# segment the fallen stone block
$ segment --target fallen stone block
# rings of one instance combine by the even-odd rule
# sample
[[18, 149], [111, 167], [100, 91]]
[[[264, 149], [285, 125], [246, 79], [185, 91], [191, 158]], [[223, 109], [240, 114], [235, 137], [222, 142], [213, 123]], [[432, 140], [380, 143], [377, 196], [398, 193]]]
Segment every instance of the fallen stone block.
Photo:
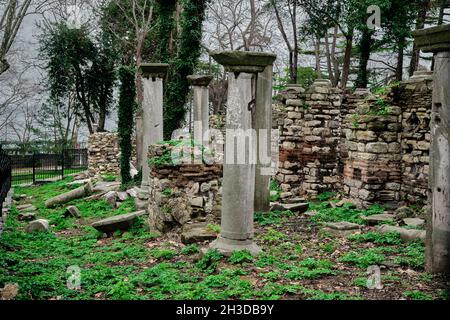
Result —
[[22, 204], [24, 205], [20, 205], [16, 206], [16, 209], [19, 211], [28, 212], [32, 211], [36, 211], [36, 207], [35, 207], [31, 204]]
[[117, 195], [118, 200], [122, 202], [126, 200], [127, 200], [128, 196], [128, 193], [126, 192], [118, 192]]
[[423, 227], [425, 224], [425, 220], [420, 218], [406, 218], [402, 220], [407, 226], [416, 227]]
[[62, 204], [64, 204], [73, 200], [82, 198], [86, 196], [88, 196], [93, 193], [93, 188], [92, 183], [89, 182], [83, 186], [65, 193], [49, 199], [45, 202], [45, 206], [48, 208], [52, 208]]
[[336, 230], [358, 230], [362, 227], [361, 226], [355, 223], [347, 222], [348, 221], [344, 221], [340, 222], [332, 222], [326, 223], [326, 226], [329, 228]]
[[381, 233], [386, 233], [397, 232], [399, 233], [402, 240], [407, 243], [415, 240], [419, 239], [424, 242], [425, 242], [426, 232], [423, 230], [408, 229], [400, 227], [388, 225], [382, 225], [377, 228], [377, 231]]
[[309, 203], [297, 203], [293, 204], [282, 204], [283, 209], [287, 211], [291, 211], [297, 213], [303, 213], [307, 211], [309, 207]]
[[367, 216], [361, 216], [360, 218], [365, 221], [368, 225], [376, 225], [385, 222], [393, 222], [395, 217], [393, 214], [384, 213], [382, 214], [378, 214]]
[[127, 194], [131, 197], [136, 198], [138, 194], [137, 193], [136, 189], [134, 188], [127, 190]]
[[197, 207], [202, 208], [204, 205], [204, 201], [203, 197], [195, 197], [190, 200], [190, 205], [193, 207]]
[[285, 199], [284, 198], [283, 203], [287, 204], [291, 204], [304, 203], [306, 202], [306, 199], [305, 198], [295, 197], [296, 198], [291, 198]]
[[26, 232], [29, 233], [30, 233], [38, 231], [48, 231], [49, 229], [49, 221], [44, 219], [40, 219], [30, 222], [26, 228]]
[[189, 224], [184, 225], [182, 231], [181, 240], [183, 244], [189, 244], [207, 241], [211, 241], [217, 239], [217, 233], [211, 230], [207, 227], [207, 223], [195, 223]]
[[69, 185], [83, 185], [92, 181], [91, 180], [89, 177], [88, 179], [76, 180], [72, 182], [66, 184]]
[[64, 215], [64, 216], [68, 217], [69, 216], [76, 218], [80, 218], [81, 216], [79, 209], [75, 206], [71, 206], [67, 207], [65, 212]]
[[114, 208], [116, 207], [117, 196], [117, 192], [115, 191], [111, 191], [107, 193], [102, 197]]
[[4, 284], [6, 285], [2, 288], [0, 288], [0, 300], [14, 300], [16, 296], [17, 296], [19, 292], [19, 288], [18, 284], [14, 283], [16, 284]]
[[104, 233], [112, 233], [118, 230], [127, 230], [132, 226], [135, 221], [135, 219], [146, 214], [145, 210], [135, 212], [111, 217], [95, 222], [91, 226], [97, 230]]
[[21, 221], [31, 221], [35, 220], [36, 216], [36, 212], [23, 212], [18, 214], [18, 220]]
[[120, 189], [121, 183], [119, 182], [98, 182], [93, 188], [93, 192], [96, 193], [106, 193], [110, 191], [119, 191]]

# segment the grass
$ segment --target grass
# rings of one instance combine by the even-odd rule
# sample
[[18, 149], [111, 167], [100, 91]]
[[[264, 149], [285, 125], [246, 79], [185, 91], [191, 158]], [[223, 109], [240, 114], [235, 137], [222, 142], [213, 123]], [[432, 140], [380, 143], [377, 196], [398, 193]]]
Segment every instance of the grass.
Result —
[[[32, 168], [24, 169], [27, 171], [18, 172], [13, 170], [12, 175], [12, 185], [17, 186], [22, 184], [33, 183], [33, 177]], [[61, 177], [61, 170], [38, 170], [35, 175], [35, 181], [40, 182], [47, 181], [51, 181], [56, 178]], [[78, 169], [64, 169], [64, 176], [66, 177], [70, 175], [84, 171], [87, 168], [82, 168]]]
[[[374, 294], [381, 299], [387, 298], [428, 299], [444, 299], [446, 295], [440, 288], [430, 289], [436, 283], [431, 276], [423, 272], [424, 247], [420, 242], [400, 243], [396, 234], [382, 234], [367, 232], [347, 238], [323, 237], [319, 232], [320, 228], [311, 228], [299, 231], [295, 228], [302, 223], [309, 227], [316, 222], [305, 219], [300, 221], [292, 212], [274, 212], [256, 215], [255, 232], [257, 244], [263, 249], [263, 253], [254, 258], [248, 251], [238, 251], [226, 258], [218, 250], [206, 249], [207, 245], [194, 244], [185, 246], [169, 237], [146, 231], [144, 218], [139, 218], [129, 231], [115, 233], [112, 237], [106, 238], [90, 226], [90, 221], [135, 210], [133, 199], [126, 201], [116, 210], [103, 200], [88, 201], [76, 200], [69, 204], [78, 206], [82, 219], [63, 218], [64, 206], [47, 210], [43, 204], [46, 199], [76, 187], [66, 184], [74, 179], [69, 177], [61, 181], [30, 187], [16, 187], [16, 195], [24, 194], [33, 198], [22, 200], [18, 203], [31, 202], [38, 210], [38, 218], [50, 219], [50, 232], [29, 234], [24, 232], [25, 222], [17, 221], [18, 211], [13, 206], [6, 222], [5, 229], [0, 236], [0, 288], [7, 283], [18, 283], [20, 300], [57, 299], [82, 300], [87, 299], [117, 299], [122, 300], [161, 299], [289, 299], [342, 300], [372, 298]], [[364, 268], [373, 264], [379, 264], [386, 260], [397, 261], [401, 268], [417, 270], [417, 277], [411, 278], [403, 272], [389, 273], [382, 271], [382, 284], [391, 288], [387, 293], [374, 292], [365, 288], [367, 281]], [[311, 205], [323, 208], [323, 219], [318, 219], [317, 223], [329, 220], [324, 216], [327, 211], [333, 219], [353, 218], [354, 214], [336, 212], [329, 207], [329, 199], [324, 204], [316, 203]], [[76, 276], [67, 271], [74, 267], [79, 268], [80, 290], [72, 290], [66, 286], [68, 282], [77, 280]], [[357, 214], [370, 214], [378, 209], [366, 211], [358, 209]], [[218, 225], [212, 224], [209, 228], [219, 232]], [[420, 293], [415, 292], [418, 282], [422, 284]], [[357, 293], [354, 289], [355, 285], [361, 288]], [[357, 210], [351, 207], [343, 210]]]

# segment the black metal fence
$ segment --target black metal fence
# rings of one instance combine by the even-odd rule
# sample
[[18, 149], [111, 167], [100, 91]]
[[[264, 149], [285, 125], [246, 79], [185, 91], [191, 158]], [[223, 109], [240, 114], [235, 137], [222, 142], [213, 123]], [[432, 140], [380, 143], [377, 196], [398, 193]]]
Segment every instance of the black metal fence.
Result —
[[1, 149], [0, 150], [0, 218], [2, 215], [2, 211], [3, 203], [5, 200], [10, 189], [11, 185], [11, 163], [10, 158], [7, 154], [3, 153]]
[[11, 162], [12, 180], [12, 184], [14, 185], [30, 183], [35, 183], [60, 180], [66, 176], [72, 174], [86, 170], [88, 165], [88, 156], [87, 149], [66, 149], [59, 153], [46, 153], [32, 152], [27, 154], [23, 154], [14, 150], [4, 150], [9, 156]]

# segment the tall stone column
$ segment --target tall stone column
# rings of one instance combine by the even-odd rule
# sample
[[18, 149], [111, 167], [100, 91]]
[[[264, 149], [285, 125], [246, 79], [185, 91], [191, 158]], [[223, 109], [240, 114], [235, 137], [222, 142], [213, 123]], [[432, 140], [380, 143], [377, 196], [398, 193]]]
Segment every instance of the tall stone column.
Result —
[[225, 155], [223, 168], [221, 232], [217, 240], [210, 245], [227, 255], [236, 250], [248, 250], [255, 255], [259, 253], [261, 249], [253, 242], [254, 232], [253, 221], [255, 189], [255, 176], [257, 145], [257, 137], [255, 133], [257, 109], [261, 105], [258, 98], [258, 73], [262, 73], [276, 59], [275, 55], [267, 53], [245, 52], [219, 52], [211, 55], [217, 62], [223, 65], [228, 73], [229, 80], [227, 109]]
[[208, 87], [213, 78], [212, 76], [208, 75], [191, 75], [187, 77], [189, 82], [193, 87], [193, 118], [194, 124], [193, 139], [197, 142], [203, 144], [203, 141], [205, 133], [209, 128], [209, 91]]
[[258, 142], [257, 147], [259, 160], [256, 165], [255, 182], [254, 211], [257, 212], [266, 212], [270, 210], [270, 184], [271, 176], [275, 174], [271, 172], [272, 154], [271, 150], [272, 128], [272, 93], [273, 71], [273, 66], [272, 64], [265, 67], [264, 71], [258, 74], [257, 84], [256, 107], [256, 118], [255, 127], [258, 137]]
[[143, 131], [141, 160], [142, 170], [142, 182], [141, 187], [145, 192], [148, 188], [150, 170], [148, 162], [148, 147], [151, 145], [163, 140], [163, 80], [167, 72], [168, 64], [144, 64], [140, 67], [143, 79], [143, 88], [144, 96], [142, 108], [142, 131]]
[[429, 272], [439, 273], [450, 271], [450, 24], [419, 30], [413, 33], [417, 45], [422, 51], [435, 53], [432, 117], [431, 124], [431, 135], [429, 198], [431, 201], [431, 211], [428, 216], [427, 234], [426, 267]]

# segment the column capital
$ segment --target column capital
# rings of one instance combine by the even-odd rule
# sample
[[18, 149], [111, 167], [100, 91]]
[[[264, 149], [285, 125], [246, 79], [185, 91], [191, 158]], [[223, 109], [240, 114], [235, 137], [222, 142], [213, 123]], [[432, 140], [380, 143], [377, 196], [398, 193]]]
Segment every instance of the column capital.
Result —
[[213, 77], [212, 75], [189, 75], [188, 74], [187, 79], [190, 85], [196, 86], [207, 87], [210, 83], [212, 81]]
[[450, 51], [450, 24], [445, 25], [440, 26], [417, 30], [412, 33], [415, 40], [416, 45], [424, 52], [433, 52], [433, 53], [446, 51]]
[[169, 66], [169, 64], [163, 63], [142, 63], [139, 69], [143, 77], [155, 77], [164, 78], [167, 73]]
[[211, 57], [215, 60], [220, 64], [224, 66], [226, 71], [231, 72], [237, 72], [256, 73], [263, 72], [266, 67], [273, 64], [277, 57], [274, 53], [259, 52], [239, 51], [222, 51], [220, 52], [215, 52], [211, 53]]

